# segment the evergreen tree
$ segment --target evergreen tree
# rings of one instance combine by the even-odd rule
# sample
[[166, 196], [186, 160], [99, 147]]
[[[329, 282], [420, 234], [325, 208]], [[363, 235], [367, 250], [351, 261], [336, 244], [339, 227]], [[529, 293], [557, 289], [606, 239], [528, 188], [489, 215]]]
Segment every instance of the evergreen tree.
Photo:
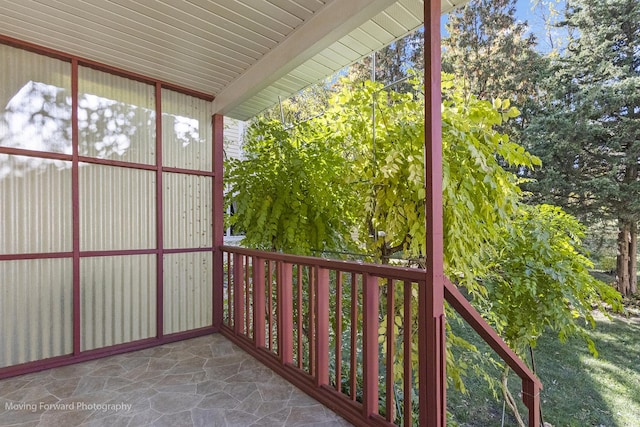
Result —
[[566, 49], [554, 62], [554, 73], [547, 84], [549, 97], [546, 107], [527, 130], [529, 148], [542, 158], [544, 167], [535, 176], [539, 182], [532, 186], [538, 201], [543, 200], [558, 204], [588, 221], [607, 219], [618, 220], [618, 242], [617, 281], [620, 292], [627, 295], [637, 292], [637, 224], [640, 217], [640, 187], [638, 162], [640, 155], [640, 2], [636, 0], [611, 0], [594, 2], [589, 0], [568, 0], [566, 18], [561, 24], [567, 31], [569, 38]]
[[537, 77], [541, 70], [540, 63], [542, 59], [535, 49], [537, 41], [534, 35], [529, 32], [528, 22], [518, 22], [515, 16], [516, 0], [472, 0], [462, 9], [450, 15], [446, 28], [449, 36], [443, 38], [443, 69], [457, 76], [465, 82], [467, 91], [482, 99], [507, 98], [519, 105], [524, 105], [526, 100], [537, 93]]
[[528, 23], [515, 20], [516, 0], [471, 0], [465, 7], [451, 14], [446, 27], [448, 34], [443, 40], [443, 70], [457, 76], [465, 85], [465, 92], [484, 100], [507, 99], [520, 110], [521, 114], [516, 120], [511, 120], [500, 128], [514, 139], [519, 141], [522, 130], [536, 113], [538, 109], [539, 84], [548, 68], [546, 59], [536, 51], [537, 39], [529, 31]]

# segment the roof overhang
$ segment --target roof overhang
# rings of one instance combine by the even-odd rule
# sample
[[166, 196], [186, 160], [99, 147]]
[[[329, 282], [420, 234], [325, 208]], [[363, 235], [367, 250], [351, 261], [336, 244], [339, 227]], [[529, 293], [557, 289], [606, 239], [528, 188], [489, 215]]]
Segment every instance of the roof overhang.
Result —
[[[286, 97], [381, 48], [422, 25], [423, 1], [417, 0], [157, 0], [152, 3], [142, 0], [61, 0], [31, 3], [20, 0], [3, 0], [0, 4], [0, 34], [143, 75], [215, 97], [213, 104], [214, 112], [240, 119], [248, 119], [277, 102], [279, 97]], [[443, 14], [469, 0], [442, 0]]]

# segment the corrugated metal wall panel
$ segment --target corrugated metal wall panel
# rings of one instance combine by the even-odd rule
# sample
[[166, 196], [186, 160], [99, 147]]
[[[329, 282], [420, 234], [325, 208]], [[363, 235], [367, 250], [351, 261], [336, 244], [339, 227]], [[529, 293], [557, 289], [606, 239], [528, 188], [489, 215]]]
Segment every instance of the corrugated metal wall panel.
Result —
[[73, 353], [72, 303], [72, 259], [39, 259], [32, 260], [0, 261], [0, 367], [8, 366]]
[[80, 265], [81, 303], [81, 347], [83, 351], [152, 337], [156, 335], [156, 255], [125, 256], [82, 258]]
[[50, 152], [71, 154], [71, 68], [69, 63], [5, 45], [0, 45], [0, 123], [0, 146]]
[[180, 248], [201, 248], [213, 246], [212, 233], [212, 177], [167, 173], [163, 173], [163, 180], [164, 191], [163, 198], [163, 207], [164, 247], [169, 249]]
[[78, 103], [79, 151], [80, 155], [98, 158], [149, 164], [155, 164], [155, 86], [79, 66], [79, 96]]
[[[154, 337], [157, 333], [157, 254], [125, 255], [81, 253], [157, 248], [157, 172], [135, 164], [156, 164], [155, 87], [80, 66], [79, 75], [79, 115], [80, 155], [136, 163], [127, 167], [80, 162], [78, 181], [80, 241], [80, 317], [80, 351], [86, 351]], [[0, 166], [0, 253], [23, 259], [23, 254], [69, 252], [69, 258], [0, 261], [0, 368], [73, 353], [73, 249], [73, 199], [71, 154], [66, 161], [29, 156], [18, 156], [1, 150]], [[0, 75], [0, 88], [8, 107], [15, 106], [14, 116], [0, 115], [5, 146], [70, 153], [69, 138], [70, 90], [50, 84], [53, 80], [70, 80], [69, 65], [56, 60], [49, 66], [49, 59], [0, 45], [8, 60], [0, 65], [0, 70], [13, 73], [10, 78]], [[212, 325], [212, 256], [211, 251], [164, 256], [167, 334]], [[212, 247], [212, 176], [164, 172], [166, 248]], [[165, 130], [168, 165], [183, 169], [212, 170], [211, 103], [165, 90]], [[34, 70], [43, 73], [36, 81], [21, 81]], [[33, 136], [37, 145], [20, 145]], [[57, 149], [41, 141], [57, 142], [61, 144]]]
[[163, 280], [164, 286], [163, 294], [164, 300], [164, 333], [169, 334], [212, 325], [212, 254], [208, 252], [197, 252], [193, 253], [164, 254], [164, 276]]
[[155, 172], [102, 165], [81, 163], [79, 171], [80, 217], [80, 247], [82, 251], [126, 250], [130, 249], [154, 249], [156, 245], [156, 235]]
[[71, 166], [71, 162], [20, 156], [0, 154], [0, 254], [11, 254], [58, 252], [72, 251]]
[[162, 89], [163, 162], [163, 166], [195, 170], [212, 171], [212, 128], [211, 124], [212, 110], [211, 103], [192, 97], [187, 96], [170, 90]]

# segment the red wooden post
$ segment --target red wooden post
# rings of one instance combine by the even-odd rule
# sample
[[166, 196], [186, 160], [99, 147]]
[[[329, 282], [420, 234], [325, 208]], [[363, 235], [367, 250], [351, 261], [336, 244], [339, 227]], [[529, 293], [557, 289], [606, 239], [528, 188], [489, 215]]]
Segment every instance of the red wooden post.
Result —
[[427, 238], [426, 243], [426, 286], [420, 286], [418, 300], [419, 308], [419, 379], [420, 425], [438, 427], [446, 425], [446, 389], [444, 319], [443, 228], [442, 217], [442, 133], [441, 110], [441, 51], [440, 34], [441, 4], [439, 0], [425, 1], [424, 17], [425, 27], [424, 35], [425, 51], [425, 182], [426, 197], [425, 201]]
[[293, 265], [289, 263], [279, 262], [278, 265], [279, 272], [278, 295], [277, 305], [278, 309], [277, 317], [278, 327], [278, 350], [282, 364], [289, 364], [293, 363], [293, 303], [292, 280]]
[[156, 258], [156, 337], [160, 339], [164, 336], [164, 249], [164, 211], [163, 194], [164, 190], [163, 185], [163, 172], [162, 168], [163, 164], [162, 147], [163, 138], [162, 113], [162, 85], [157, 81], [155, 86], [156, 132], [156, 204], [156, 244], [158, 251]]
[[316, 385], [319, 386], [329, 384], [329, 374], [328, 369], [329, 359], [329, 270], [317, 266], [316, 271], [316, 288], [317, 292], [316, 299], [316, 350], [317, 354], [316, 358]]
[[[224, 188], [223, 179], [223, 132], [224, 124], [222, 115], [217, 114], [212, 117], [213, 135], [213, 172], [214, 172], [212, 213], [213, 223], [213, 291], [212, 295], [213, 325], [216, 328], [220, 328], [223, 323], [224, 286], [223, 257], [223, 253], [220, 248], [223, 244], [224, 225], [223, 224], [224, 211], [223, 192]], [[227, 286], [231, 286], [230, 282]]]
[[254, 343], [257, 348], [265, 346], [265, 332], [266, 328], [265, 323], [265, 317], [266, 313], [265, 306], [265, 288], [264, 259], [257, 257], [253, 257], [253, 317]]
[[363, 280], [363, 389], [363, 402], [364, 416], [368, 418], [372, 415], [378, 414], [378, 376], [379, 372], [378, 361], [378, 331], [379, 327], [378, 314], [379, 295], [378, 284], [378, 278], [364, 273]]
[[240, 335], [244, 334], [244, 310], [249, 308], [244, 306], [244, 255], [234, 253], [233, 258], [233, 284], [234, 290], [233, 294], [234, 300], [234, 308], [233, 312], [234, 316], [234, 331], [236, 335]]
[[79, 151], [78, 112], [78, 60], [74, 58], [71, 62], [72, 70], [72, 164], [72, 235], [73, 254], [72, 275], [73, 280], [72, 287], [73, 351], [73, 356], [78, 356], [81, 351], [81, 300], [80, 277], [80, 228], [79, 173], [79, 165], [78, 161]]
[[528, 409], [529, 415], [529, 427], [540, 427], [540, 387], [534, 381], [527, 379], [523, 379], [522, 387], [523, 393], [522, 399]]

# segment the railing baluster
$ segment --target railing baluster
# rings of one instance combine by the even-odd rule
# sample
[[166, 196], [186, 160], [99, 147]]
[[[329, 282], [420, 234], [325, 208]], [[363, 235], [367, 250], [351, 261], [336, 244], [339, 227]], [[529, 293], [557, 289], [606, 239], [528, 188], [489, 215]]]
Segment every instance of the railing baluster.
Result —
[[367, 418], [378, 413], [378, 334], [379, 324], [378, 319], [379, 305], [379, 295], [378, 278], [365, 273], [363, 277], [363, 405], [364, 417]]
[[245, 284], [245, 304], [244, 308], [245, 312], [245, 333], [248, 338], [251, 336], [250, 331], [252, 324], [252, 320], [251, 313], [253, 310], [251, 303], [251, 286], [250, 257], [246, 255], [244, 268], [245, 268], [244, 274]]
[[336, 271], [336, 313], [335, 317], [336, 321], [336, 330], [335, 353], [335, 365], [336, 391], [341, 392], [342, 356], [342, 271]]
[[358, 292], [357, 277], [355, 273], [352, 273], [351, 278], [351, 325], [350, 348], [350, 396], [353, 401], [355, 401], [357, 397], [357, 392], [356, 388], [357, 380], [357, 348], [358, 314]]
[[243, 269], [243, 261], [244, 255], [235, 253], [233, 257], [233, 281], [234, 293], [233, 291], [234, 307], [233, 311], [234, 317], [234, 331], [236, 335], [241, 335], [244, 331], [243, 323], [244, 313], [242, 306], [244, 304], [243, 289], [244, 284]]
[[265, 316], [266, 312], [265, 301], [265, 286], [264, 263], [264, 259], [256, 257], [253, 257], [253, 305], [254, 342], [256, 347], [265, 347]]
[[273, 268], [272, 270], [273, 261], [268, 261], [268, 324], [268, 339], [269, 339], [267, 348], [273, 352]]
[[278, 263], [279, 276], [277, 286], [278, 295], [277, 300], [278, 311], [277, 316], [277, 322], [278, 330], [277, 334], [278, 344], [278, 351], [282, 364], [291, 364], [293, 361], [293, 311], [292, 288], [292, 264], [283, 262]]
[[386, 326], [387, 330], [386, 344], [387, 348], [386, 369], [386, 419], [391, 422], [395, 420], [394, 376], [395, 342], [395, 284], [393, 279], [387, 279], [386, 283], [387, 295], [387, 322]]
[[315, 337], [316, 333], [315, 329], [316, 307], [315, 280], [314, 267], [310, 266], [308, 267], [309, 311], [308, 324], [309, 332], [308, 336], [309, 350], [309, 372], [313, 377], [316, 373], [315, 371], [316, 361], [316, 342]]
[[317, 386], [325, 385], [329, 383], [328, 361], [329, 351], [329, 270], [320, 267], [316, 267], [315, 287], [316, 289], [316, 335], [316, 361], [315, 374]]
[[227, 280], [226, 284], [227, 304], [227, 316], [226, 320], [228, 326], [231, 326], [232, 321], [233, 317], [232, 300], [232, 294], [233, 296], [232, 289], [233, 285], [232, 270], [232, 266], [231, 253], [227, 251], [227, 264], [226, 268]]
[[300, 265], [297, 265], [296, 273], [297, 285], [297, 299], [298, 315], [296, 320], [297, 322], [297, 344], [298, 364], [298, 368], [302, 369], [303, 365], [303, 360], [302, 329], [303, 307], [303, 300], [302, 296], [303, 292], [302, 281], [302, 269]]
[[411, 328], [413, 323], [412, 314], [412, 305], [413, 301], [412, 294], [412, 283], [409, 281], [404, 281], [404, 316], [403, 333], [404, 355], [404, 371], [403, 382], [404, 387], [403, 391], [404, 407], [403, 413], [404, 417], [404, 426], [409, 427], [413, 426], [412, 419], [413, 414], [412, 401], [412, 384], [413, 380], [412, 373], [412, 332]]

